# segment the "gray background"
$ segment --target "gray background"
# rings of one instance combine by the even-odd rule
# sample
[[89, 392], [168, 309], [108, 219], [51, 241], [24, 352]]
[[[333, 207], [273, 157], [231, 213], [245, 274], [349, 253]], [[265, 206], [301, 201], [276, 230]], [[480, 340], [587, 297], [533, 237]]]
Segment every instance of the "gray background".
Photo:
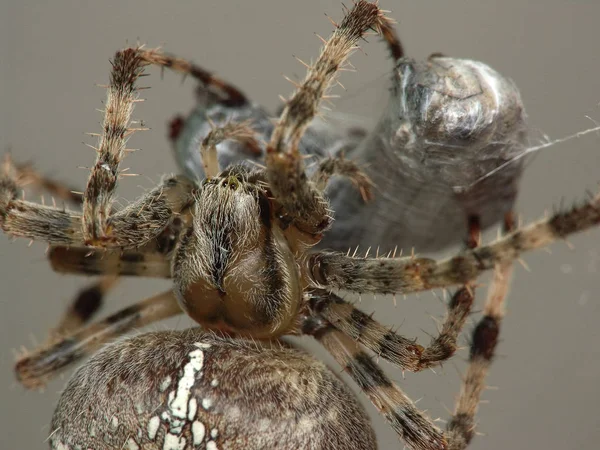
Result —
[[[242, 87], [248, 94], [273, 110], [279, 104], [277, 94], [288, 94], [292, 88], [280, 75], [303, 75], [303, 67], [292, 58], [293, 53], [307, 60], [316, 56], [320, 44], [312, 32], [327, 36], [332, 27], [322, 13], [341, 18], [340, 0], [180, 2], [41, 2], [4, 0], [0, 7], [0, 150], [11, 148], [19, 161], [32, 160], [45, 172], [83, 187], [87, 172], [75, 168], [92, 164], [94, 153], [81, 144], [85, 131], [98, 131], [104, 91], [93, 84], [107, 82], [110, 57], [116, 49], [138, 40], [193, 59]], [[473, 449], [528, 448], [561, 449], [597, 448], [600, 437], [599, 401], [600, 357], [599, 347], [600, 291], [600, 230], [572, 238], [573, 251], [563, 243], [552, 246], [552, 255], [545, 252], [525, 256], [530, 273], [518, 265], [497, 358], [489, 382], [500, 390], [485, 391], [478, 430], [486, 435], [475, 439]], [[383, 8], [392, 10], [408, 53], [421, 58], [434, 51], [482, 60], [514, 79], [522, 91], [536, 143], [544, 132], [554, 139], [593, 126], [587, 115], [600, 121], [599, 1], [438, 1], [381, 1]], [[13, 349], [42, 340], [76, 290], [86, 283], [86, 279], [53, 274], [44, 260], [44, 245], [0, 238], [0, 415], [0, 448], [44, 449], [49, 419], [65, 378], [52, 382], [44, 393], [27, 392], [13, 381]], [[596, 191], [600, 177], [599, 135], [591, 135], [547, 150], [535, 157], [524, 177], [518, 210], [526, 222], [537, 218], [548, 208], [582, 198], [585, 189]], [[176, 112], [186, 112], [193, 104], [193, 83], [167, 72], [162, 82], [158, 70], [151, 70], [147, 82], [153, 86], [134, 115], [145, 120], [154, 131], [134, 136], [132, 145], [143, 149], [124, 163], [143, 176], [121, 182], [119, 194], [131, 200], [157, 181], [161, 174], [175, 169], [165, 137], [165, 122]], [[352, 59], [359, 72], [340, 78], [349, 91], [336, 104], [338, 109], [374, 120], [385, 99], [390, 64], [381, 45], [375, 39]], [[407, 374], [403, 381], [400, 372], [386, 364], [386, 369], [433, 417], [447, 417], [459, 385], [459, 372], [464, 370], [464, 351], [435, 373]], [[363, 298], [362, 307], [404, 333], [427, 341], [436, 326], [429, 316], [440, 317], [444, 308], [432, 294], [400, 300], [396, 309], [389, 298]], [[128, 279], [110, 298], [104, 313], [123, 307], [163, 288], [164, 282]], [[401, 448], [395, 436], [380, 417], [374, 419], [382, 449]], [[185, 318], [155, 328], [188, 324]]]

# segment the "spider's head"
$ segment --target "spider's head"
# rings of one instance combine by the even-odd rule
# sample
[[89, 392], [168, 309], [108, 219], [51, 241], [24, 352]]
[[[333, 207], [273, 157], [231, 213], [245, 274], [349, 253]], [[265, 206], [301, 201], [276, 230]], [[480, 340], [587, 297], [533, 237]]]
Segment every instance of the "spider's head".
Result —
[[203, 181], [196, 195], [189, 228], [182, 232], [173, 262], [173, 271], [176, 289], [181, 306], [192, 318], [206, 327], [246, 333], [255, 337], [277, 334], [288, 329], [297, 311], [302, 292], [295, 257], [278, 221], [274, 217], [273, 204], [266, 190], [261, 185], [256, 174], [241, 166], [234, 166], [213, 178]]

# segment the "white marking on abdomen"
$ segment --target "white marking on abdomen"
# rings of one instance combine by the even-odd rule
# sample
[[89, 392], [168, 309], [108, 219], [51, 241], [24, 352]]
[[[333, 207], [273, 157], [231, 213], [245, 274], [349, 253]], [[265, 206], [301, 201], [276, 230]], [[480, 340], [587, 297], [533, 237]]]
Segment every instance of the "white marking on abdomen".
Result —
[[204, 438], [205, 434], [205, 427], [203, 423], [199, 421], [194, 421], [192, 424], [192, 430], [193, 444], [196, 445], [200, 445], [202, 442]]
[[166, 434], [163, 446], [163, 450], [184, 450], [186, 442], [186, 439], [170, 433]]
[[204, 359], [204, 354], [202, 349], [210, 348], [210, 344], [199, 343], [195, 343], [196, 350], [189, 352], [189, 362], [183, 368], [183, 373], [177, 384], [176, 389], [170, 392], [168, 396], [168, 407], [161, 417], [170, 424], [169, 432], [174, 435], [180, 434], [185, 423], [188, 413], [188, 406], [197, 407], [195, 402], [190, 402], [191, 393], [191, 389], [195, 383], [197, 374], [202, 370]]
[[148, 425], [148, 437], [152, 442], [155, 438], [160, 424], [160, 420], [158, 416], [154, 416], [149, 420]]

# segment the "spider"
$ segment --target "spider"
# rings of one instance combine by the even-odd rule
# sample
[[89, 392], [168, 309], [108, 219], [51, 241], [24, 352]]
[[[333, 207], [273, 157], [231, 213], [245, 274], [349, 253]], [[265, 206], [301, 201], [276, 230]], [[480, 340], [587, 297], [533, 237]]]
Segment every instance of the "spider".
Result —
[[[85, 423], [89, 439], [93, 439], [93, 422], [71, 419], [82, 410], [79, 401], [97, 401], [98, 411], [125, 405], [143, 408], [133, 416], [143, 422], [147, 436], [130, 436], [122, 426], [125, 415], [107, 415], [114, 439], [131, 448], [163, 439], [167, 448], [181, 448], [192, 443], [206, 446], [246, 444], [295, 448], [316, 445], [345, 448], [351, 445], [368, 448], [374, 443], [363, 413], [339, 384], [322, 367], [273, 340], [284, 334], [311, 334], [328, 349], [360, 386], [408, 445], [414, 448], [463, 448], [473, 436], [473, 418], [479, 394], [495, 346], [510, 263], [520, 252], [538, 247], [595, 224], [598, 219], [598, 199], [511, 234], [489, 246], [478, 247], [478, 219], [470, 221], [469, 250], [440, 263], [422, 257], [356, 257], [332, 252], [310, 251], [332, 224], [323, 189], [332, 173], [348, 176], [367, 200], [372, 187], [355, 164], [337, 157], [326, 159], [308, 179], [298, 143], [326, 88], [357, 39], [369, 28], [379, 29], [399, 58], [398, 45], [384, 16], [371, 4], [359, 1], [338, 28], [304, 82], [284, 109], [267, 145], [266, 168], [254, 170], [234, 165], [222, 171], [216, 156], [216, 143], [224, 139], [236, 139], [251, 148], [258, 148], [250, 123], [233, 123], [214, 128], [202, 142], [201, 151], [206, 179], [200, 183], [183, 176], [165, 178], [163, 184], [123, 210], [113, 211], [111, 202], [126, 137], [133, 129], [128, 125], [131, 106], [135, 99], [135, 84], [145, 64], [151, 63], [185, 70], [186, 62], [137, 47], [117, 53], [114, 63], [104, 130], [98, 150], [98, 159], [85, 192], [83, 215], [20, 201], [15, 197], [18, 185], [35, 174], [5, 162], [1, 208], [3, 229], [9, 234], [43, 240], [53, 245], [49, 256], [58, 270], [121, 275], [173, 277], [175, 288], [67, 337], [20, 361], [18, 368], [23, 382], [34, 384], [110, 337], [137, 326], [178, 313], [182, 308], [206, 328], [220, 331], [218, 335], [203, 334], [196, 330], [183, 334], [157, 333], [122, 342], [102, 352], [75, 378], [59, 406], [58, 427], [52, 441], [56, 448], [73, 445], [61, 440], [77, 422]], [[483, 318], [475, 330], [471, 352], [472, 365], [456, 411], [445, 434], [437, 429], [360, 348], [360, 344], [407, 370], [420, 370], [450, 357], [473, 300], [473, 281], [480, 271], [494, 268], [497, 274]], [[335, 289], [380, 293], [404, 293], [464, 283], [452, 298], [443, 331], [428, 349], [389, 331], [331, 292]], [[248, 395], [243, 399], [259, 411], [268, 403], [261, 394], [274, 396], [278, 416], [289, 410], [296, 432], [293, 442], [278, 427], [286, 428], [285, 420], [251, 423], [247, 434], [218, 432], [220, 421], [209, 427], [210, 419], [191, 420], [205, 411], [233, 419], [236, 409], [234, 388], [244, 380], [238, 391]], [[133, 402], [140, 393], [127, 389], [141, 380], [144, 389], [161, 397], [165, 407], [159, 416], [155, 407]], [[105, 387], [111, 399], [130, 393], [133, 398], [110, 406], [100, 394], [86, 391], [89, 379]], [[203, 80], [233, 102], [238, 94], [212, 76]], [[192, 381], [207, 382], [213, 394], [190, 393]], [[297, 415], [332, 403], [332, 407], [311, 417]], [[251, 384], [274, 375], [266, 384]], [[514, 227], [506, 215], [506, 229]], [[244, 338], [262, 341], [251, 345]], [[230, 380], [231, 372], [240, 376]]]

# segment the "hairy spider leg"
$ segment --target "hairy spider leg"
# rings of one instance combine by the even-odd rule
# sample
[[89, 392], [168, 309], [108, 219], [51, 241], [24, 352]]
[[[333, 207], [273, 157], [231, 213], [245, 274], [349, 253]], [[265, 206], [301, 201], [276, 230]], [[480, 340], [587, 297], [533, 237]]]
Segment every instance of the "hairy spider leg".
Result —
[[170, 290], [128, 307], [96, 323], [91, 324], [68, 336], [61, 337], [55, 342], [45, 347], [40, 348], [20, 358], [17, 362], [15, 369], [18, 379], [26, 388], [38, 388], [44, 386], [48, 379], [57, 374], [60, 370], [95, 351], [103, 344], [110, 340], [118, 337], [131, 330], [182, 313], [173, 292]]
[[[485, 380], [490, 368], [498, 341], [501, 322], [505, 312], [505, 304], [512, 276], [513, 266], [512, 261], [501, 261], [495, 265], [492, 281], [490, 285], [482, 317], [474, 329], [472, 335], [468, 368], [466, 373], [463, 377], [462, 387], [451, 419], [448, 423], [446, 434], [450, 444], [449, 449], [454, 450], [463, 450], [468, 446], [475, 434], [476, 423], [475, 418], [482, 392], [486, 387]], [[513, 214], [509, 213], [505, 215], [504, 226], [504, 231], [509, 232], [515, 229]]]
[[589, 196], [587, 201], [522, 228], [516, 229], [493, 243], [461, 252], [445, 260], [437, 261], [432, 259], [415, 257], [401, 258], [360, 258], [332, 252], [316, 252], [308, 259], [309, 269], [317, 285], [363, 293], [367, 292], [385, 294], [401, 293], [403, 294], [467, 283], [485, 271], [495, 268], [496, 264], [514, 261], [524, 252], [542, 248], [556, 241], [590, 228], [600, 223], [600, 195]]

